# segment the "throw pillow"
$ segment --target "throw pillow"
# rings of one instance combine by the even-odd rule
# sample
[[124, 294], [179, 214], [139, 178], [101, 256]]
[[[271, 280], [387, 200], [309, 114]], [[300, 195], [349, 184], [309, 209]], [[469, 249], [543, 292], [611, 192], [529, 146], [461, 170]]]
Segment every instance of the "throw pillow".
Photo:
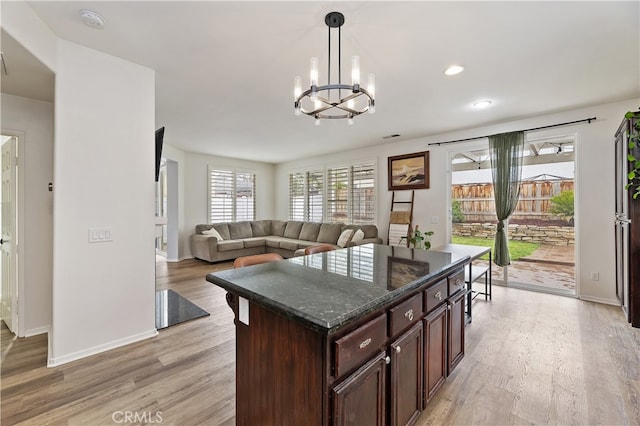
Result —
[[210, 230], [206, 230], [201, 233], [204, 235], [213, 236], [217, 238], [218, 241], [222, 241], [223, 239], [219, 232], [216, 229], [212, 228]]
[[360, 229], [358, 229], [358, 230], [354, 232], [353, 236], [351, 239], [351, 241], [357, 243], [364, 239], [364, 232]]
[[353, 234], [353, 230], [351, 229], [345, 229], [340, 235], [337, 241], [337, 245], [340, 247], [344, 248], [352, 238]]

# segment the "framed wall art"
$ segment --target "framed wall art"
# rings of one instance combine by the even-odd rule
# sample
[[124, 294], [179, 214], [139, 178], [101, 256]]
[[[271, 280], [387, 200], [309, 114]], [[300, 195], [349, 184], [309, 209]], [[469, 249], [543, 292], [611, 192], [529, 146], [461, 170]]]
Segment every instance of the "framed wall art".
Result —
[[429, 151], [415, 153], [388, 157], [388, 190], [429, 189]]

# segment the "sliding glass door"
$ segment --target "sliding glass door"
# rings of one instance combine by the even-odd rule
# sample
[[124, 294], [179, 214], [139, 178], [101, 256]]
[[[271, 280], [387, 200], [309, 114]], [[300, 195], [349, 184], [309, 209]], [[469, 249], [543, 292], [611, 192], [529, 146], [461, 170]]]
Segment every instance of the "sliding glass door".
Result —
[[[507, 223], [511, 261], [510, 265], [503, 268], [492, 264], [492, 276], [494, 283], [565, 295], [575, 295], [574, 236], [575, 211], [573, 198], [575, 181], [574, 152], [574, 139], [571, 135], [560, 137], [526, 141], [523, 156], [523, 167], [519, 201], [516, 210]], [[496, 225], [495, 207], [488, 147], [486, 142], [469, 149], [452, 152], [451, 169], [451, 217], [452, 243], [493, 247]], [[487, 264], [489, 260], [479, 260]]]

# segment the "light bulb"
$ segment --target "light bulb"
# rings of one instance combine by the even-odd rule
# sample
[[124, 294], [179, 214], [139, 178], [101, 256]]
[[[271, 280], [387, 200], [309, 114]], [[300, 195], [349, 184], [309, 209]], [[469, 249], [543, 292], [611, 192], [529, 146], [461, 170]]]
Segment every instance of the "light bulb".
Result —
[[357, 56], [353, 56], [352, 59], [352, 84], [355, 85], [359, 85], [360, 83], [360, 68], [359, 57]]
[[301, 114], [301, 109], [299, 106], [294, 108], [294, 115], [296, 116], [300, 116]]
[[315, 120], [315, 124], [316, 126], [320, 126], [320, 122], [321, 123], [319, 118], [316, 118]]
[[374, 102], [370, 100], [368, 110], [369, 114], [374, 114], [375, 112], [375, 104]]
[[301, 78], [300, 76], [296, 76], [294, 80], [294, 100], [297, 100], [299, 97], [302, 91], [301, 90]]
[[318, 58], [314, 57], [310, 59], [310, 85], [313, 86], [317, 86], [318, 84]]
[[348, 119], [347, 121], [348, 125], [353, 125], [354, 123], [353, 116], [351, 115]]
[[367, 91], [373, 99], [374, 97], [375, 99], [375, 75], [373, 74], [369, 74], [368, 76], [368, 80]]

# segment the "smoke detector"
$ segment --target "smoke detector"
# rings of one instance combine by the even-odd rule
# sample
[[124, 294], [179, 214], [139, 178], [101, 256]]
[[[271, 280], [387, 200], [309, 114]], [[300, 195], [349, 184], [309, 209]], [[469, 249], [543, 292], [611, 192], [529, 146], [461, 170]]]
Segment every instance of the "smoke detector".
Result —
[[89, 10], [81, 10], [80, 15], [82, 22], [87, 26], [91, 28], [100, 30], [104, 28], [105, 19], [99, 14], [93, 11]]

